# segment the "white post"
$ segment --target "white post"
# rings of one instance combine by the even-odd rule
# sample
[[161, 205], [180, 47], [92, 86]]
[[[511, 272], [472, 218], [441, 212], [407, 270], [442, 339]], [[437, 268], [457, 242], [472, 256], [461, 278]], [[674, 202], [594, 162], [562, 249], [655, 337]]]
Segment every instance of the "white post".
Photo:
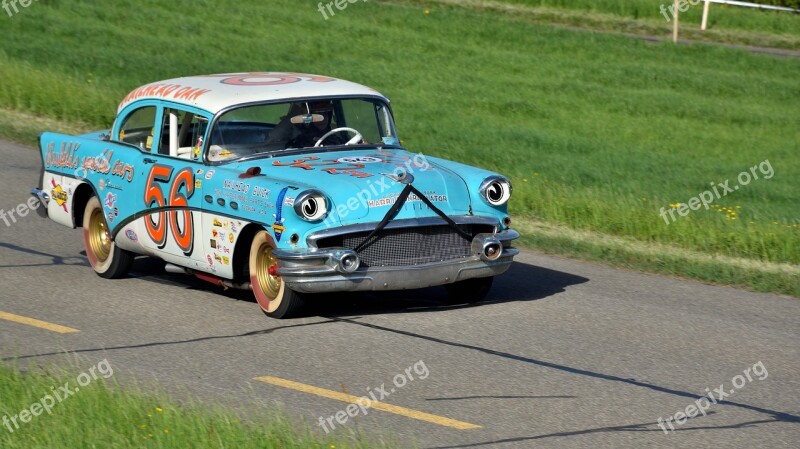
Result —
[[673, 43], [677, 43], [678, 39], [679, 21], [679, 0], [674, 0], [673, 9], [674, 16], [673, 39]]
[[705, 0], [704, 4], [703, 13], [702, 17], [701, 30], [706, 30], [707, 26], [707, 22], [710, 4], [710, 1], [706, 0]]

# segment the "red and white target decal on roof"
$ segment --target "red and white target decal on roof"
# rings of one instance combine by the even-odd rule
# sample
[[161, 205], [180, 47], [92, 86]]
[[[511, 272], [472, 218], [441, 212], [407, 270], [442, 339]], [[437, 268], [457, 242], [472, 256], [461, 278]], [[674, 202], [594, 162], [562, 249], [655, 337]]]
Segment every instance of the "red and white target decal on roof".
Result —
[[330, 82], [337, 81], [333, 78], [321, 76], [300, 74], [291, 72], [254, 72], [230, 76], [230, 74], [222, 75], [209, 75], [209, 77], [224, 77], [220, 82], [224, 84], [240, 86], [263, 86], [289, 84], [299, 82], [304, 80], [312, 82]]

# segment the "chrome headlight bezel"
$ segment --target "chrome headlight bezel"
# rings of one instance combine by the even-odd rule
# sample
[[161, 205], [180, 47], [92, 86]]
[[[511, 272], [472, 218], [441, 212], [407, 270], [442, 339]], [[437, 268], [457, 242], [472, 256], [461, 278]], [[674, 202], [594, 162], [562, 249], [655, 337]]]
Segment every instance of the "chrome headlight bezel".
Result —
[[309, 222], [318, 222], [324, 220], [330, 211], [329, 206], [329, 202], [326, 196], [321, 191], [314, 189], [301, 192], [295, 199], [293, 207], [297, 215], [302, 219]]
[[486, 178], [482, 183], [479, 190], [483, 200], [491, 206], [498, 207], [505, 205], [510, 199], [513, 189], [511, 182], [505, 177], [497, 175], [493, 175]]

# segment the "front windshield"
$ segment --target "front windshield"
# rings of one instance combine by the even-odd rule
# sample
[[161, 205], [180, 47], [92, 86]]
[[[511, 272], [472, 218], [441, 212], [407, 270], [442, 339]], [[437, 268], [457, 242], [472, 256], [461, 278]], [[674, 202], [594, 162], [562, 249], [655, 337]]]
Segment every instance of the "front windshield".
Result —
[[318, 146], [355, 145], [399, 145], [389, 109], [382, 101], [370, 98], [349, 98], [345, 99], [325, 99], [247, 106], [228, 111], [218, 119], [211, 133], [207, 160], [214, 161], [228, 161], [265, 153], [279, 152], [283, 150], [307, 148]]

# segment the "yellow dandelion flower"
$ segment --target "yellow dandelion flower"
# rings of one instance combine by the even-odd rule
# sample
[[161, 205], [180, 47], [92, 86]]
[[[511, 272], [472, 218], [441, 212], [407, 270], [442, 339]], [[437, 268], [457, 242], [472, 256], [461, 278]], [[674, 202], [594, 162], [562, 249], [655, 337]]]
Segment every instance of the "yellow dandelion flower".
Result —
[[674, 203], [669, 205], [672, 208], [676, 208], [680, 207], [681, 203]]
[[426, 9], [425, 8], [424, 13], [425, 15], [429, 15], [430, 14], [430, 10]]
[[163, 409], [159, 407], [156, 407], [155, 410], [156, 411], [160, 413], [163, 412]]
[[169, 433], [169, 429], [164, 429], [164, 431], [163, 429], [164, 433]]

